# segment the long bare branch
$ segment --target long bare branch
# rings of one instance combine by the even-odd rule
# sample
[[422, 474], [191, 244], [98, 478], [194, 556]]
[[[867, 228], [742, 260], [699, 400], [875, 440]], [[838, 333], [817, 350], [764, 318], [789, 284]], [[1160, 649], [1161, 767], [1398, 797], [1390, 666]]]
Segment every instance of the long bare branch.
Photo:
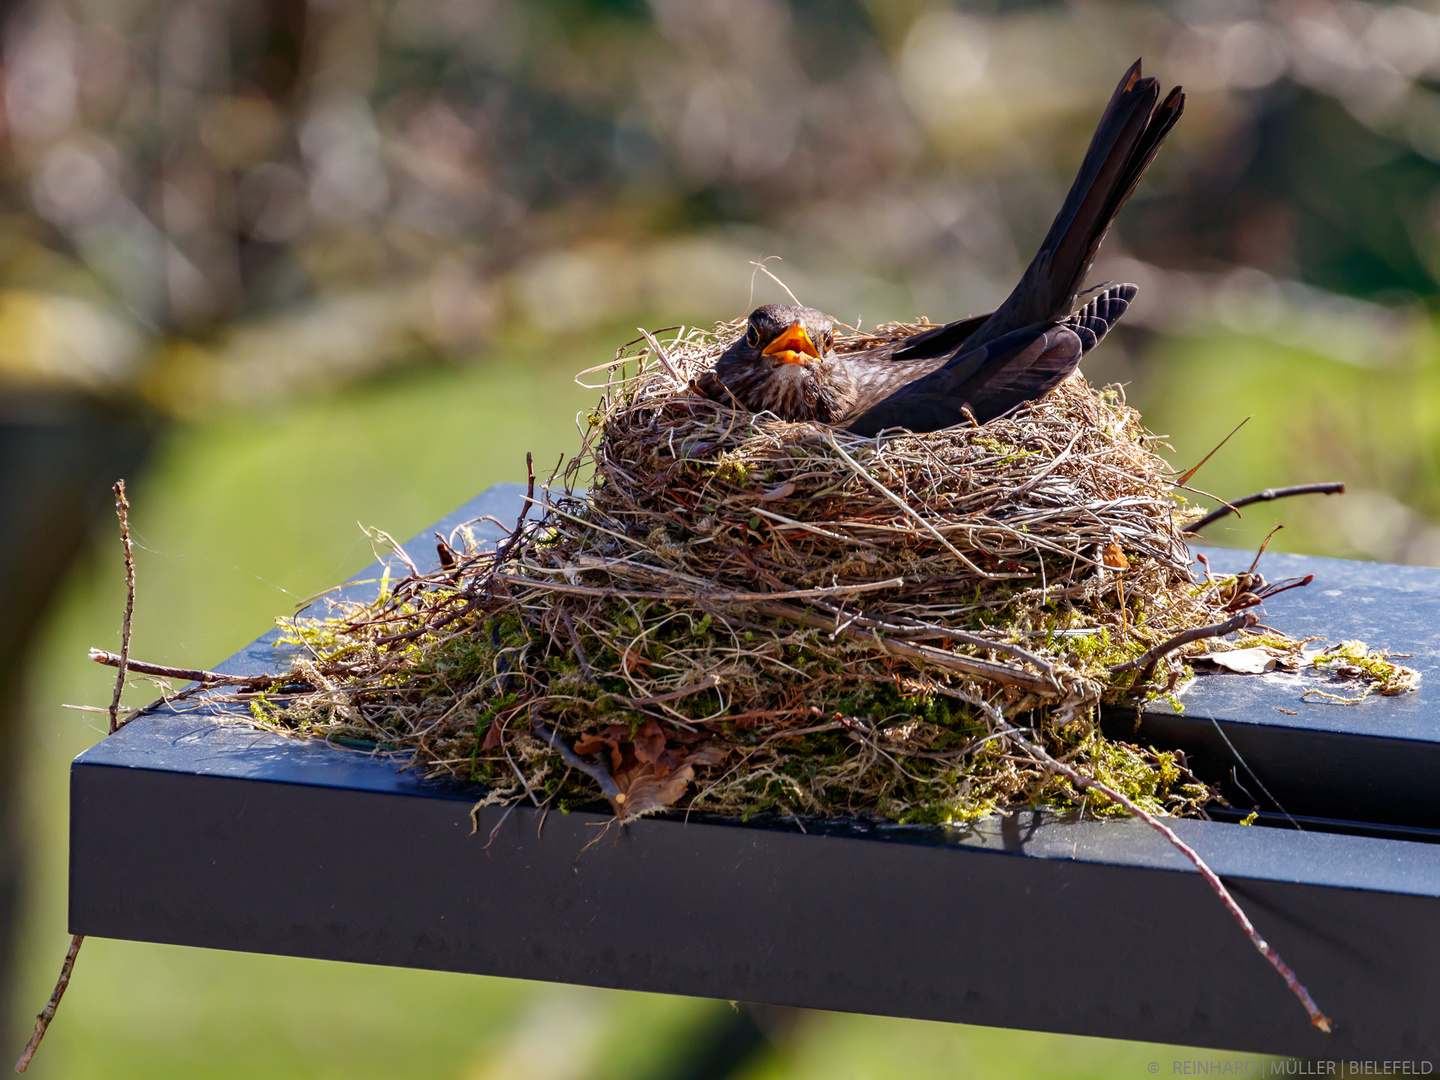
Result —
[[1225, 503], [1185, 529], [1188, 534], [1196, 534], [1208, 526], [1234, 512], [1238, 513], [1239, 508], [1259, 502], [1310, 494], [1345, 494], [1345, 486], [1344, 482], [1325, 482], [1278, 488], [1268, 488], [1248, 496]]

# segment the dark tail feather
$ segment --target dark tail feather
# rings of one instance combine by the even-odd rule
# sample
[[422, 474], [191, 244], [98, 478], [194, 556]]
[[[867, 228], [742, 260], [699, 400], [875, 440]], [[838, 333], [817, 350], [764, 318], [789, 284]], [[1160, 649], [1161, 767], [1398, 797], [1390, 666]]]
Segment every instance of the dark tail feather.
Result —
[[1080, 287], [1114, 218], [1137, 185], [1166, 136], [1183, 111], [1184, 94], [1176, 87], [1157, 108], [1159, 85], [1154, 78], [1142, 78], [1139, 60], [1123, 76], [1105, 109], [1077, 176], [1039, 251], [1010, 296], [965, 343], [969, 349], [1025, 326], [1062, 319], [1068, 316]]
[[1064, 322], [1078, 334], [1084, 353], [1093, 349], [1124, 314], [1138, 292], [1137, 286], [1130, 284], [1120, 284], [1108, 287]]

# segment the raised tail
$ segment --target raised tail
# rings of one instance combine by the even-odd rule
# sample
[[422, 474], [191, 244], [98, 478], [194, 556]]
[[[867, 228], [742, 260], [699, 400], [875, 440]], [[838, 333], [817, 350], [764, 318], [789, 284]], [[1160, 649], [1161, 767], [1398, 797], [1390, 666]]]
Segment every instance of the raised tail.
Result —
[[1069, 316], [1077, 295], [1109, 227], [1154, 158], [1163, 141], [1184, 110], [1184, 95], [1177, 86], [1157, 107], [1159, 84], [1154, 78], [1141, 78], [1141, 63], [1138, 59], [1122, 78], [1105, 109], [1074, 182], [1041, 247], [1012, 293], [964, 343], [967, 351], [1023, 327], [1057, 321]]

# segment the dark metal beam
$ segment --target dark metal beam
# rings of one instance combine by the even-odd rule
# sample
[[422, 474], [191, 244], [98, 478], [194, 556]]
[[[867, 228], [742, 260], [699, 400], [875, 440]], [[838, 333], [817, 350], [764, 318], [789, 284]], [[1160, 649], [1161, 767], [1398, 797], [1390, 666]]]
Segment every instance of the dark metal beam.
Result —
[[[653, 817], [620, 829], [604, 814], [485, 809], [471, 830], [476, 789], [396, 771], [392, 762], [199, 714], [146, 715], [77, 758], [72, 774], [71, 931], [92, 935], [1254, 1051], [1358, 1060], [1440, 1058], [1440, 845], [1331, 831], [1296, 831], [1178, 820], [1174, 828], [1207, 859], [1339, 1026], [1322, 1036], [1186, 861], [1143, 824], [1122, 820], [1067, 822], [1030, 814], [983, 821], [968, 829], [813, 823]], [[1300, 718], [1276, 712], [1270, 699], [1292, 703], [1300, 689], [1282, 679], [1240, 676], [1199, 679], [1182, 719], [1201, 731], [1215, 715], [1229, 731], [1260, 733], [1250, 745], [1272, 791], [1294, 779], [1305, 806], [1374, 808], [1378, 796], [1323, 792], [1304, 802], [1304, 783], [1383, 767], [1397, 739], [1416, 762], [1440, 740], [1433, 691], [1346, 709], [1293, 705]], [[1440, 573], [1303, 560], [1318, 582], [1276, 601], [1271, 621], [1290, 630], [1340, 617], [1323, 602], [1377, 614], [1354, 630], [1375, 644], [1424, 639], [1440, 586]], [[265, 638], [221, 666], [231, 673], [273, 670], [286, 659]], [[513, 520], [517, 491], [492, 491], [459, 513]], [[1305, 748], [1325, 739], [1346, 739], [1342, 762], [1305, 758]], [[1363, 815], [1336, 828], [1375, 832]], [[417, 562], [432, 543], [406, 545]], [[1434, 648], [1414, 662], [1431, 672]]]

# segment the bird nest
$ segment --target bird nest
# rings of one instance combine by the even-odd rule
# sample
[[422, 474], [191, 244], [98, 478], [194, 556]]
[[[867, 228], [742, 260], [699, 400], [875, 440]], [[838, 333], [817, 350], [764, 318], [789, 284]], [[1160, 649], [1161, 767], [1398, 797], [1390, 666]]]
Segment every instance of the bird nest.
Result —
[[[1195, 814], [1214, 796], [1175, 755], [1106, 736], [1099, 707], [1169, 693], [1185, 674], [1186, 640], [1252, 624], [1245, 579], [1197, 580], [1181, 532], [1188, 513], [1152, 437], [1117, 388], [1093, 390], [1077, 374], [1041, 400], [987, 424], [862, 438], [838, 429], [750, 414], [688, 391], [689, 380], [710, 366], [736, 327], [680, 332], [664, 350], [650, 335], [617, 350], [579, 452], [536, 493], [525, 516], [494, 548], [441, 544], [442, 569], [403, 577], [369, 605], [342, 605], [328, 617], [285, 620], [290, 638], [309, 650], [288, 682], [251, 698], [256, 717], [287, 729], [407, 754], [421, 769], [484, 783], [491, 802], [525, 799], [567, 807], [605, 799], [625, 818], [666, 807], [731, 814], [860, 815], [909, 822], [949, 822], [1025, 804], [1119, 812], [1120, 806], [1017, 747], [1014, 732], [1153, 813]], [[836, 343], [842, 353], [924, 328], [895, 324]]]

